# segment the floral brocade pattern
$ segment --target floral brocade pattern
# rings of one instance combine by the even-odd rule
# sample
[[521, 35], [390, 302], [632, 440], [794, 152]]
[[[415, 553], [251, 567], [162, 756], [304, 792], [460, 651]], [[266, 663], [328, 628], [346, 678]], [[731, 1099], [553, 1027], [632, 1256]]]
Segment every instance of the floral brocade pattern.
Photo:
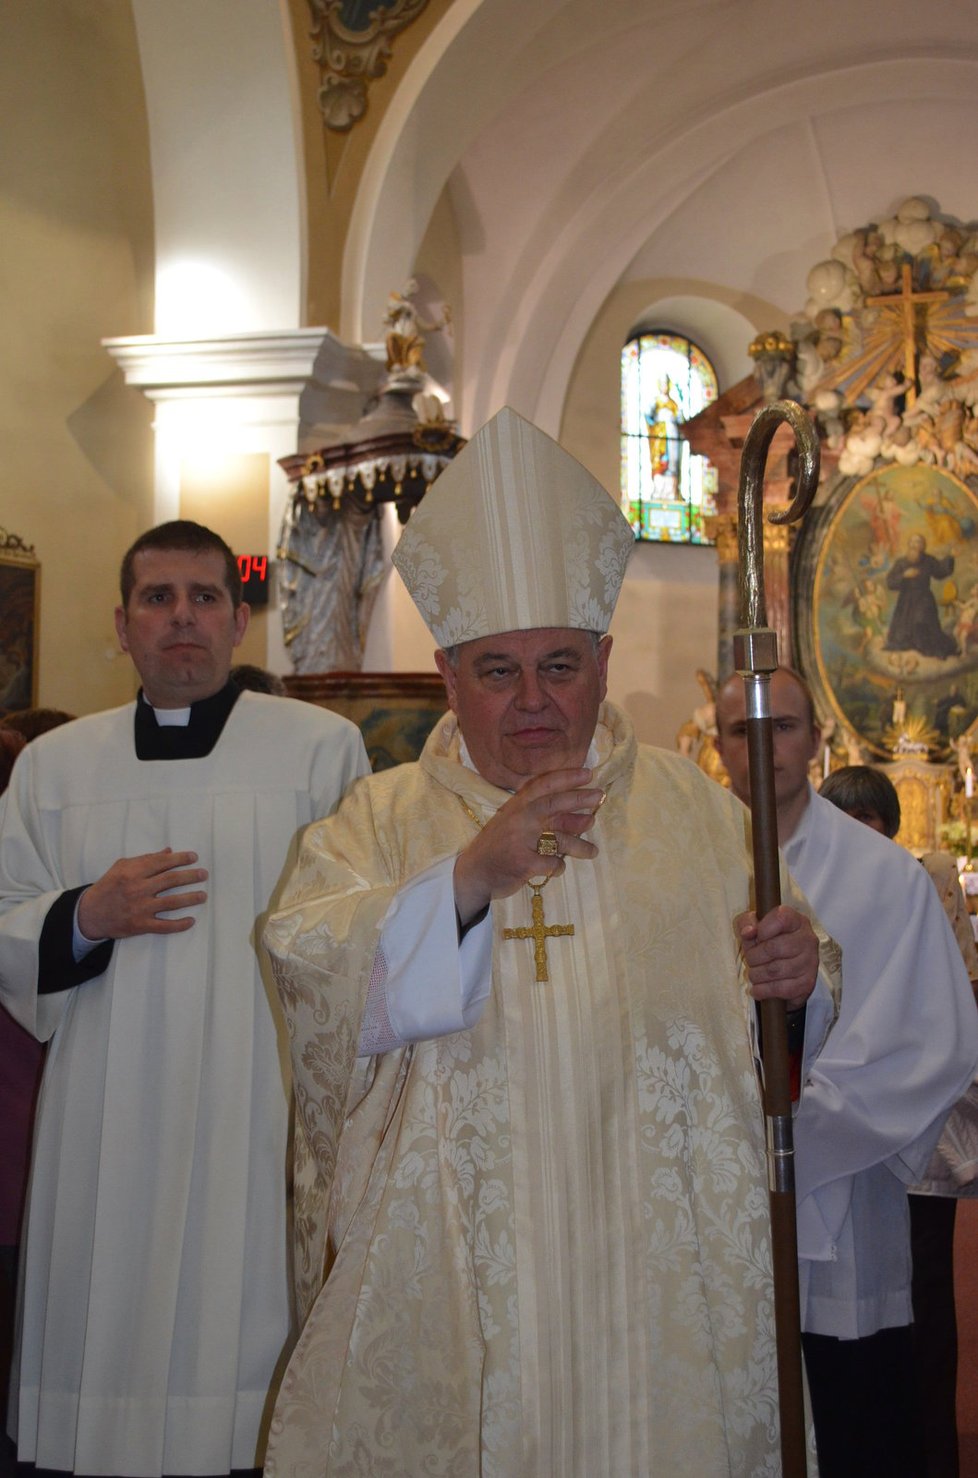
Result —
[[357, 1474], [502, 1478], [609, 1473], [776, 1475], [780, 1466], [763, 1120], [749, 1041], [749, 1005], [731, 922], [748, 903], [745, 815], [731, 796], [676, 756], [637, 748], [625, 718], [606, 705], [599, 730], [600, 782], [609, 794], [596, 822], [597, 863], [575, 863], [546, 890], [547, 921], [575, 921], [576, 934], [548, 942], [550, 983], [535, 982], [531, 945], [501, 935], [527, 919], [527, 894], [494, 905], [494, 984], [484, 1015], [474, 1029], [364, 1062], [351, 1056], [380, 923], [397, 882], [465, 845], [473, 831], [453, 791], [485, 817], [506, 797], [457, 763], [454, 721], [437, 725], [419, 765], [369, 778], [355, 789], [335, 818], [308, 832], [296, 881], [267, 933], [290, 1025], [302, 1129], [329, 1197], [329, 1275], [289, 1364], [273, 1419], [267, 1468], [270, 1478]]

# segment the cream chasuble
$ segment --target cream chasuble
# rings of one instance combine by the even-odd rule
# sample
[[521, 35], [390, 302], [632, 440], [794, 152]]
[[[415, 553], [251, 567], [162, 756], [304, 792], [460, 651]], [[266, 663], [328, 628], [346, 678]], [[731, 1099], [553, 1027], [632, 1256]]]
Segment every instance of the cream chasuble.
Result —
[[[605, 704], [597, 737], [601, 760], [595, 779], [608, 793], [591, 834], [601, 853], [595, 862], [572, 861], [544, 892], [547, 923], [574, 922], [574, 934], [546, 939], [548, 982], [537, 981], [533, 939], [504, 937], [531, 924], [529, 889], [494, 904], [493, 995], [474, 1029], [355, 1062], [363, 1005], [381, 923], [398, 885], [469, 843], [475, 830], [458, 797], [484, 821], [508, 796], [459, 764], [454, 719], [438, 724], [418, 764], [372, 776], [354, 788], [332, 820], [309, 829], [296, 874], [266, 932], [293, 1039], [296, 1090], [306, 1142], [329, 1198], [329, 1272], [286, 1373], [273, 1420], [266, 1472], [276, 1478], [316, 1475], [581, 1475], [775, 1475], [780, 1467], [763, 1119], [749, 1037], [752, 1012], [731, 921], [749, 905], [748, 813], [725, 791], [680, 757], [637, 746], [625, 716]], [[322, 1253], [310, 1219], [299, 1247], [307, 1301]]]

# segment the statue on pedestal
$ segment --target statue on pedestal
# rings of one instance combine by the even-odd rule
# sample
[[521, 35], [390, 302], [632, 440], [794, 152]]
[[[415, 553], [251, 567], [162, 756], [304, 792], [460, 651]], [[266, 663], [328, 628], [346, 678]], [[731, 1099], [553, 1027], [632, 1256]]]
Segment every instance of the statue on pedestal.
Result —
[[403, 524], [430, 485], [464, 443], [444, 414], [447, 394], [425, 370], [423, 330], [442, 329], [450, 324], [449, 308], [443, 307], [438, 321], [425, 322], [412, 300], [419, 287], [414, 280], [390, 295], [386, 317], [386, 373], [376, 364], [375, 389], [366, 395], [362, 415], [353, 423], [330, 426], [326, 438], [306, 433], [315, 449], [281, 460], [295, 488], [287, 506], [279, 542], [279, 598], [286, 644], [296, 674], [360, 671], [369, 624], [382, 579], [388, 567], [383, 544], [382, 505], [392, 501]]

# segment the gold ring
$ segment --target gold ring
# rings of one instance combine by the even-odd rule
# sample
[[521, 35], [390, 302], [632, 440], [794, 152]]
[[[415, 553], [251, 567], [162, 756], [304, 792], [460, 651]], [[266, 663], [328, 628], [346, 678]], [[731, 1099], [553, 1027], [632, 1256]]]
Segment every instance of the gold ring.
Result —
[[537, 841], [535, 850], [541, 857], [556, 857], [560, 856], [558, 839], [553, 831], [546, 830], [541, 833]]

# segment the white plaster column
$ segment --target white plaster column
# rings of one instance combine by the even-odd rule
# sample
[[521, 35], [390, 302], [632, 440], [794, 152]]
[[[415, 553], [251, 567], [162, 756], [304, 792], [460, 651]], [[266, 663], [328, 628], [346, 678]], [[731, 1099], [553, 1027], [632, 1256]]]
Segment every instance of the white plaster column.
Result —
[[172, 338], [293, 328], [300, 325], [304, 299], [306, 228], [297, 119], [295, 65], [287, 9], [281, 0], [132, 0], [144, 85], [150, 139], [155, 225], [156, 334]]

